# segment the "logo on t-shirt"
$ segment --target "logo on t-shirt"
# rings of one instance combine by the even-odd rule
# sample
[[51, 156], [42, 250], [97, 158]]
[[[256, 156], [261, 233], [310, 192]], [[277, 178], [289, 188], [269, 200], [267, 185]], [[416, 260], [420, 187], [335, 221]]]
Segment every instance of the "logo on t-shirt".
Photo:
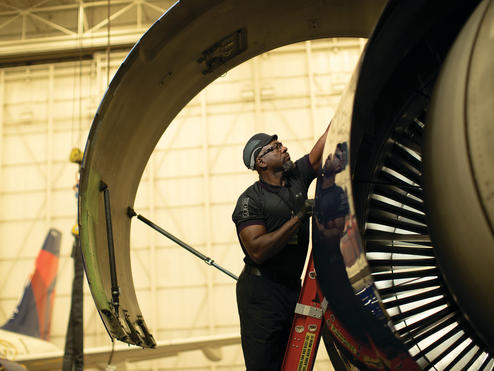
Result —
[[249, 198], [247, 197], [243, 197], [241, 201], [241, 209], [242, 217], [245, 218], [249, 216], [249, 208], [248, 210]]

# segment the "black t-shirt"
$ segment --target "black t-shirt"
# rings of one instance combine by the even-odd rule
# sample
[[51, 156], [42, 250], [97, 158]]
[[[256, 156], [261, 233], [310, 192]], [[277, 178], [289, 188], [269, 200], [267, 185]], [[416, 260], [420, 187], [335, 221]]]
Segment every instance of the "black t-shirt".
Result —
[[[295, 168], [285, 175], [285, 186], [277, 186], [269, 185], [261, 179], [246, 189], [239, 197], [232, 217], [237, 229], [237, 235], [244, 228], [250, 225], [265, 225], [267, 233], [277, 230], [299, 210], [307, 197], [307, 191], [311, 182], [315, 178], [315, 173], [309, 161], [308, 154], [295, 162]], [[307, 252], [309, 237], [309, 221], [305, 220], [289, 240], [288, 244], [277, 254], [262, 264], [256, 264], [250, 257], [239, 239], [243, 251], [245, 255], [244, 262], [248, 265], [257, 266], [263, 274], [279, 282], [293, 283], [298, 280], [302, 272]]]

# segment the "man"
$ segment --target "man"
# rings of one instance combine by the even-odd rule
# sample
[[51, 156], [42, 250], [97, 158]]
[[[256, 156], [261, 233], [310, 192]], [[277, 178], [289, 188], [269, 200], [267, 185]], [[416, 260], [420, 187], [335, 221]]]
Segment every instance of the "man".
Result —
[[293, 163], [285, 147], [277, 140], [277, 136], [260, 133], [253, 136], [244, 147], [243, 156], [244, 164], [250, 169], [258, 172], [259, 180], [245, 190], [239, 198], [232, 216], [244, 255], [245, 266], [237, 282], [237, 300], [241, 329], [242, 346], [247, 370], [280, 370], [291, 327], [295, 307], [300, 291], [300, 278], [304, 265], [308, 247], [309, 235], [309, 218], [312, 212], [312, 205], [307, 198], [307, 191], [319, 168], [323, 149], [329, 127], [309, 153]]

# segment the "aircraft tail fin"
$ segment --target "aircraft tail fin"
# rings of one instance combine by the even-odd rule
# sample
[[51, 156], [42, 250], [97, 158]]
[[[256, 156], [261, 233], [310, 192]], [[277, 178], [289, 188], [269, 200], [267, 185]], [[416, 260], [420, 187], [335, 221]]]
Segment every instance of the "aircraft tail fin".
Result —
[[55, 291], [61, 241], [61, 232], [52, 228], [48, 233], [36, 260], [34, 271], [14, 314], [1, 328], [9, 331], [40, 338], [44, 340], [49, 340], [50, 334], [50, 329]]

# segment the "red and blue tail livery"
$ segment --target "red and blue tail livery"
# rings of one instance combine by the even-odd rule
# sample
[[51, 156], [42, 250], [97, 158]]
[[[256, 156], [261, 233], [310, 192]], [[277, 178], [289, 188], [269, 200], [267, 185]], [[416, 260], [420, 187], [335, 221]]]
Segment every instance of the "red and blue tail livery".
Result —
[[[54, 298], [61, 240], [61, 232], [55, 229], [50, 229], [42, 248], [36, 260], [35, 269], [14, 314], [0, 329], [0, 370], [13, 371], [29, 370], [34, 371], [59, 370], [63, 369], [64, 351], [54, 344], [47, 340], [50, 334], [50, 325], [54, 302]], [[209, 360], [217, 361], [221, 359], [220, 347], [240, 343], [240, 334], [222, 334], [211, 336], [171, 340], [158, 342], [155, 349], [143, 349], [139, 347], [119, 346], [113, 347], [84, 348], [84, 368], [104, 368], [107, 364], [110, 354], [116, 369], [126, 368], [127, 362], [135, 362], [164, 357], [174, 356], [178, 353], [201, 349]]]
[[14, 314], [1, 328], [2, 329], [46, 340], [50, 339], [50, 328], [54, 299], [61, 241], [61, 232], [52, 228], [47, 235], [42, 248], [36, 260], [35, 269]]

